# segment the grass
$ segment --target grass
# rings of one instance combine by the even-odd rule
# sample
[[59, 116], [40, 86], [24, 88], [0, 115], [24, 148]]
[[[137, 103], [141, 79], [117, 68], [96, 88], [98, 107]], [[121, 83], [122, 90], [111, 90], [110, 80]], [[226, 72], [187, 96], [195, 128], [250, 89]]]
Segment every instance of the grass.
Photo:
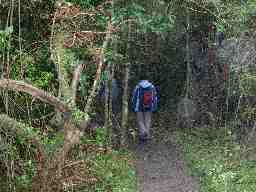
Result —
[[216, 129], [212, 128], [200, 128], [185, 132], [176, 132], [179, 143], [183, 146], [186, 162], [190, 168], [191, 174], [196, 176], [200, 179], [201, 192], [256, 192], [256, 161], [250, 160], [250, 161], [242, 157], [243, 153], [242, 147], [234, 141], [234, 137], [230, 130], [223, 128]]
[[136, 192], [136, 175], [134, 163], [134, 157], [132, 153], [127, 150], [121, 149], [123, 150], [114, 150], [107, 147], [106, 132], [105, 134], [104, 129], [99, 129], [96, 133], [95, 139], [91, 140], [86, 138], [83, 140], [84, 144], [94, 145], [95, 149], [88, 153], [82, 154], [82, 158], [89, 162], [91, 166], [91, 173], [98, 179], [97, 183], [89, 188], [88, 191], [93, 192], [91, 191], [100, 192]]
[[99, 182], [97, 184], [94, 189], [98, 192], [105, 192], [109, 191], [116, 192], [135, 192], [136, 190], [136, 186], [135, 171], [133, 168], [133, 164], [131, 161], [132, 158], [130, 154], [126, 152], [122, 152], [114, 151], [109, 154], [98, 156], [91, 160], [93, 163], [92, 169], [93, 169], [98, 178], [100, 178]]

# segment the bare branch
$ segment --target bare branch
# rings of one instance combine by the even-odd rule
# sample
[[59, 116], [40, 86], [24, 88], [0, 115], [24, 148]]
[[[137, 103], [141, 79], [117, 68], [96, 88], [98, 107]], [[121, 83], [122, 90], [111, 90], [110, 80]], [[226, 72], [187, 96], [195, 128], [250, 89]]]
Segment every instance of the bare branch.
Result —
[[82, 31], [78, 33], [82, 34], [106, 34], [109, 32], [101, 31]]
[[67, 105], [62, 102], [56, 97], [46, 92], [31, 85], [21, 81], [17, 81], [8, 79], [4, 79], [0, 80], [0, 88], [8, 89], [10, 90], [23, 92], [28, 94], [36, 98], [53, 106], [58, 110], [61, 112], [66, 112], [70, 111], [70, 110]]

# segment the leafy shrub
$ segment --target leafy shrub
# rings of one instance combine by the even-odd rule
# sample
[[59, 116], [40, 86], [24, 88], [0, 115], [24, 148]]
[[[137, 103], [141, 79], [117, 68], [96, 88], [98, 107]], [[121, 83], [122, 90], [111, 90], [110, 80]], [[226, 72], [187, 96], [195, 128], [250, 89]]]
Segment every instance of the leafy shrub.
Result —
[[[32, 177], [34, 176], [35, 172], [36, 164], [34, 159], [35, 155], [35, 151], [36, 149], [32, 141], [33, 138], [39, 137], [38, 131], [35, 129], [29, 126], [14, 120], [5, 115], [0, 115], [1, 122], [0, 129], [0, 164], [5, 164], [5, 169], [9, 170], [9, 171], [3, 171], [4, 174], [0, 176], [2, 180], [7, 181], [2, 185], [0, 186], [0, 190], [8, 191], [12, 191], [14, 186], [18, 192], [23, 190], [27, 191], [31, 186]], [[14, 175], [10, 175], [10, 170], [13, 174]]]
[[[70, 152], [68, 159], [69, 160], [68, 165], [76, 165], [77, 161], [79, 166], [74, 168], [70, 173], [77, 174], [86, 179], [83, 183], [66, 186], [65, 187], [64, 191], [88, 192], [95, 191], [100, 191], [104, 192], [108, 191], [119, 192], [134, 192], [136, 186], [135, 173], [131, 154], [126, 151], [115, 151], [107, 147], [106, 130], [103, 128], [96, 130], [96, 138], [91, 138], [85, 137], [81, 139], [81, 143], [75, 146]], [[63, 146], [64, 136], [62, 132], [56, 133], [50, 137], [44, 134], [39, 134], [39, 130], [14, 120], [5, 115], [0, 115], [0, 119], [5, 122], [0, 125], [0, 171], [4, 173], [0, 178], [1, 184], [0, 191], [13, 191], [15, 187], [17, 192], [27, 192], [31, 191], [32, 178], [35, 176], [37, 163], [36, 160], [36, 148], [30, 140], [34, 138], [38, 138], [42, 144], [47, 156], [52, 157], [57, 150], [62, 146]], [[5, 170], [1, 170], [3, 164], [11, 162], [11, 161], [20, 166], [13, 169], [18, 171], [13, 178], [9, 178]], [[86, 150], [85, 154], [82, 150]], [[8, 187], [12, 185], [12, 189]]]

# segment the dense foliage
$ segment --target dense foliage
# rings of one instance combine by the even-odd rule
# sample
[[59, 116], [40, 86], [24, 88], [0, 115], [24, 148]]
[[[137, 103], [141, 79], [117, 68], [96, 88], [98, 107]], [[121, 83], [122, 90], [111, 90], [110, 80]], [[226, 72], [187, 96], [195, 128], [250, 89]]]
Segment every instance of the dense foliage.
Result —
[[[81, 143], [70, 152], [69, 159], [73, 159], [73, 163], [71, 160], [67, 165], [67, 169], [69, 168], [62, 179], [66, 181], [64, 187], [64, 191], [74, 190], [79, 191], [117, 191], [131, 192], [136, 191], [136, 185], [133, 158], [129, 151], [116, 151], [109, 148], [105, 150], [106, 140], [106, 133], [104, 129], [99, 129], [94, 137], [85, 137], [81, 139]], [[63, 133], [56, 133], [52, 132], [51, 137], [46, 138], [46, 135], [41, 135], [38, 130], [23, 123], [17, 122], [5, 115], [1, 115], [1, 120], [6, 122], [0, 128], [0, 168], [9, 170], [1, 174], [1, 185], [0, 190], [5, 191], [16, 189], [18, 191], [31, 191], [32, 180], [35, 179], [36, 172], [40, 172], [40, 158], [45, 158], [41, 152], [40, 143], [45, 151], [45, 156], [53, 156], [53, 155], [63, 143]], [[10, 169], [9, 169], [12, 163], [14, 167]], [[6, 164], [1, 163], [6, 161]]]
[[[135, 191], [135, 174], [132, 155], [125, 151], [112, 149], [111, 137], [116, 137], [111, 131], [113, 114], [108, 100], [103, 104], [97, 96], [101, 85], [106, 83], [111, 91], [111, 78], [115, 77], [119, 82], [121, 94], [126, 84], [128, 88], [127, 99], [138, 80], [146, 78], [154, 82], [160, 92], [160, 111], [173, 111], [181, 97], [188, 96], [195, 101], [200, 100], [197, 104], [198, 111], [205, 103], [207, 110], [198, 121], [205, 118], [208, 125], [219, 128], [199, 128], [189, 132], [178, 132], [179, 142], [184, 145], [184, 152], [192, 170], [201, 180], [202, 191], [255, 191], [255, 159], [248, 151], [254, 151], [255, 123], [256, 113], [254, 96], [256, 92], [255, 83], [256, 79], [255, 70], [256, 52], [255, 44], [256, 14], [256, 0], [239, 1], [221, 0], [128, 0], [49, 0], [45, 1], [37, 0], [0, 0], [0, 70], [1, 80], [10, 79], [22, 82], [23, 89], [15, 89], [19, 85], [15, 84], [13, 91], [8, 91], [1, 83], [0, 111], [10, 117], [0, 115], [3, 121], [0, 127], [0, 174], [0, 183], [6, 191], [20, 190], [27, 191], [31, 190], [45, 180], [40, 180], [40, 175], [57, 177], [51, 184], [53, 191], [62, 183], [66, 188], [61, 190], [131, 192]], [[203, 74], [215, 76], [214, 82], [206, 81], [207, 86], [197, 90], [200, 94], [189, 95], [187, 90], [192, 87], [188, 80], [193, 79], [194, 87], [203, 86], [203, 80], [197, 77], [189, 67], [197, 58], [205, 67], [209, 48], [214, 48], [218, 54], [216, 65]], [[58, 168], [44, 165], [54, 160], [55, 155], [70, 143], [72, 144], [62, 168], [62, 176], [57, 178]], [[61, 112], [44, 100], [46, 96], [51, 96], [49, 100], [65, 105], [70, 111]], [[67, 141], [73, 130], [80, 130], [78, 142], [74, 143]], [[223, 34], [225, 42], [223, 47], [217, 45], [217, 34]], [[121, 127], [121, 111], [116, 117], [118, 126], [126, 133], [128, 127]], [[217, 104], [210, 100], [211, 95], [216, 100], [220, 94], [214, 91], [223, 88]], [[228, 67], [227, 81], [221, 80], [227, 63]], [[220, 105], [220, 116], [211, 109]], [[123, 103], [123, 109], [128, 107], [129, 100]], [[133, 123], [128, 129], [134, 131]], [[64, 126], [69, 123], [70, 131]], [[214, 83], [222, 85], [214, 88]], [[129, 77], [126, 83], [124, 77]], [[120, 102], [125, 96], [120, 96]], [[200, 70], [207, 70], [200, 66]], [[42, 95], [41, 101], [37, 100]], [[159, 122], [163, 120], [158, 117]]]

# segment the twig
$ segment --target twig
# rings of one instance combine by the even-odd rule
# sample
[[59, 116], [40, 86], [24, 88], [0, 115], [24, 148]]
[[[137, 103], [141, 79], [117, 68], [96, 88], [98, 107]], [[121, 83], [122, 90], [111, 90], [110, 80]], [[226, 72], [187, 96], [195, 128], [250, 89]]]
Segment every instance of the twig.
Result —
[[78, 161], [72, 162], [64, 166], [62, 169], [64, 169], [74, 166], [78, 164], [82, 164], [86, 162], [84, 160], [80, 160]]

